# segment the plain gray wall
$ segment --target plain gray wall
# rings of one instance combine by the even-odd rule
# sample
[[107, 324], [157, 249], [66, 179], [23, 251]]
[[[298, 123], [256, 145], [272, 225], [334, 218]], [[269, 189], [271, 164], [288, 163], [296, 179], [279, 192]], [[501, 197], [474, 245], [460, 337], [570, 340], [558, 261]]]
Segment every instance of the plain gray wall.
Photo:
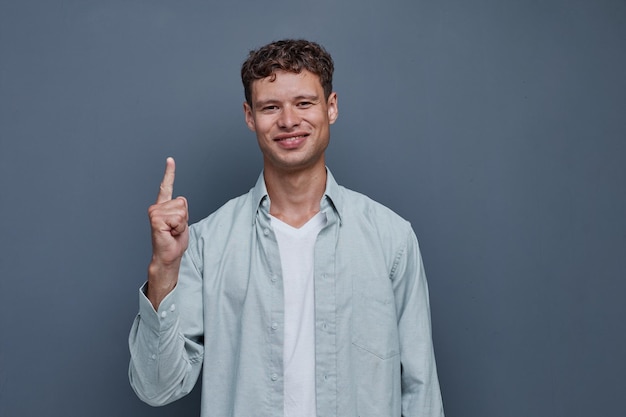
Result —
[[146, 210], [155, 198], [167, 155], [177, 158], [176, 193], [188, 196], [193, 222], [205, 216], [229, 199], [250, 189], [262, 166], [254, 135], [244, 126], [239, 68], [249, 49], [283, 37], [306, 37], [324, 44], [335, 57], [340, 116], [333, 128], [328, 163], [339, 182], [381, 201], [412, 222], [421, 243], [430, 285], [434, 338], [445, 407], [449, 417], [626, 416], [626, 160], [626, 4], [623, 0], [469, 1], [261, 1], [217, 2], [205, 1], [1, 0], [0, 9], [0, 416], [198, 416], [199, 390], [175, 404], [155, 410], [137, 400], [127, 382], [127, 334], [137, 309], [137, 290], [144, 278], [151, 251]]

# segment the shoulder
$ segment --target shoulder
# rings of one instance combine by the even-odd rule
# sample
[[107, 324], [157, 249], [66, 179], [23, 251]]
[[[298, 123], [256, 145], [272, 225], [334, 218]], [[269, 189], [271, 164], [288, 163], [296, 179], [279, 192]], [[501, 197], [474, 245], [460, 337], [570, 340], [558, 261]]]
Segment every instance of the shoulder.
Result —
[[206, 217], [190, 226], [190, 233], [198, 237], [208, 233], [212, 234], [215, 232], [228, 230], [240, 224], [246, 224], [251, 225], [253, 220], [252, 216], [254, 209], [253, 195], [252, 191], [234, 198], [228, 201], [215, 211]]
[[361, 193], [339, 185], [339, 190], [341, 194], [342, 206], [340, 210], [343, 224], [374, 229], [380, 237], [407, 239], [407, 234], [412, 233], [412, 228], [410, 223], [391, 209], [384, 205]]

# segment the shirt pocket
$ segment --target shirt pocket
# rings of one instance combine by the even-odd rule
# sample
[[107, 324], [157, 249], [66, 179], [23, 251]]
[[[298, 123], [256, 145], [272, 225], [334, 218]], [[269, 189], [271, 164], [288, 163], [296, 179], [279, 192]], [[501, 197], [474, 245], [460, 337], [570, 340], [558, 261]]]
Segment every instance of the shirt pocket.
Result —
[[396, 314], [395, 303], [389, 282], [389, 287], [375, 288], [371, 286], [354, 289], [353, 296], [352, 341], [354, 345], [381, 359], [386, 360], [399, 354], [399, 341]]

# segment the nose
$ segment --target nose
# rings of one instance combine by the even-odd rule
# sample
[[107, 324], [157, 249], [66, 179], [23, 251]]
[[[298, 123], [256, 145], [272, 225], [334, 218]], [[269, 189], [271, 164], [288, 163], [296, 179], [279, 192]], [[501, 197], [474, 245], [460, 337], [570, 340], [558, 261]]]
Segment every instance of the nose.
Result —
[[278, 123], [280, 128], [286, 129], [290, 129], [299, 125], [300, 123], [300, 118], [298, 113], [296, 109], [291, 106], [285, 106], [282, 110], [278, 119]]

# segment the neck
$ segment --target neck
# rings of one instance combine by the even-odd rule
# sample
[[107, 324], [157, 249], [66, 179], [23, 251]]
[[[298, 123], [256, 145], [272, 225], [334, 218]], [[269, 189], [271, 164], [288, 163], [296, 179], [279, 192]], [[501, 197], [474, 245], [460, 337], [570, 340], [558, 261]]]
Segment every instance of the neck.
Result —
[[320, 211], [320, 201], [325, 191], [327, 175], [325, 165], [321, 164], [320, 166], [298, 172], [280, 172], [274, 169], [264, 169], [264, 178], [267, 190], [271, 200], [270, 214], [293, 227], [299, 228]]

